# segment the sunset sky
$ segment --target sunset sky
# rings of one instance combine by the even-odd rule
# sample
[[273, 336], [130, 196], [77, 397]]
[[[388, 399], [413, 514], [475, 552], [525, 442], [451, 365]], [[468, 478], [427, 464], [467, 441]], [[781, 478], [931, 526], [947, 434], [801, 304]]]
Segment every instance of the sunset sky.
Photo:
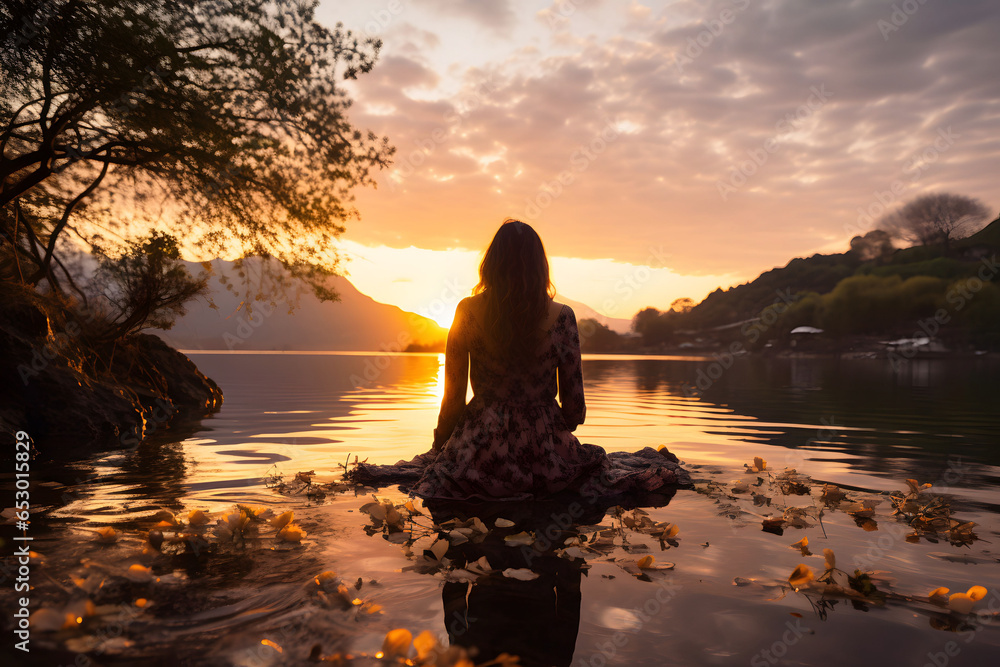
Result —
[[361, 220], [349, 223], [343, 247], [350, 279], [366, 294], [448, 323], [455, 304], [473, 286], [478, 258], [504, 217], [517, 217], [535, 226], [547, 246], [558, 291], [609, 316], [628, 318], [647, 304], [665, 309], [676, 297], [702, 298], [714, 288], [743, 282], [796, 256], [844, 251], [851, 237], [869, 230], [884, 205], [940, 189], [979, 198], [995, 211], [1000, 148], [999, 4], [992, 0], [854, 0], [762, 0], [647, 2], [581, 0], [550, 3], [512, 0], [321, 0], [319, 19], [384, 39], [376, 68], [351, 85], [353, 123], [389, 137], [398, 150], [395, 165], [378, 177], [380, 187], [357, 192]]

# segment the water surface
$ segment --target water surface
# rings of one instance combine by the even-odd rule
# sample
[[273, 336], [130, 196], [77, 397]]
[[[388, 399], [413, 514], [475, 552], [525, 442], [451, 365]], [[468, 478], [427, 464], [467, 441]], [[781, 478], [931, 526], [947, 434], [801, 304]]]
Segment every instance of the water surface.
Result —
[[[102, 664], [157, 659], [165, 650], [175, 650], [192, 664], [297, 664], [317, 642], [324, 652], [376, 653], [388, 629], [430, 630], [444, 642], [498, 641], [533, 630], [537, 664], [591, 665], [826, 664], [921, 665], [956, 642], [950, 665], [983, 665], [1000, 655], [999, 623], [955, 616], [916, 602], [866, 605], [775, 589], [801, 561], [822, 571], [823, 557], [807, 557], [788, 546], [807, 535], [813, 554], [831, 547], [845, 571], [860, 562], [900, 595], [923, 596], [940, 585], [959, 592], [979, 583], [991, 592], [976, 608], [999, 610], [1000, 410], [997, 359], [915, 360], [898, 369], [878, 360], [711, 358], [594, 356], [583, 361], [588, 415], [577, 436], [611, 451], [665, 445], [686, 463], [701, 486], [746, 478], [743, 465], [759, 455], [775, 470], [792, 467], [812, 477], [868, 496], [904, 488], [907, 477], [932, 483], [951, 500], [954, 514], [978, 524], [972, 545], [907, 541], [883, 505], [874, 532], [843, 512], [826, 510], [821, 524], [772, 535], [750, 514], [731, 518], [720, 496], [684, 490], [648, 513], [653, 520], [674, 522], [682, 530], [668, 549], [636, 533], [613, 561], [546, 560], [538, 583], [510, 581], [472, 587], [407, 569], [414, 561], [380, 533], [366, 534], [367, 517], [357, 510], [372, 498], [330, 494], [322, 499], [277, 494], [263, 482], [270, 475], [314, 470], [317, 480], [333, 480], [350, 455], [385, 464], [428, 450], [443, 388], [443, 357], [437, 355], [192, 353], [192, 360], [224, 389], [225, 405], [192, 436], [142, 446], [137, 452], [105, 454], [50, 476], [68, 486], [38, 524], [35, 549], [46, 556], [47, 575], [69, 591], [82, 563], [100, 563], [114, 581], [115, 570], [136, 561], [151, 514], [163, 507], [175, 512], [202, 509], [215, 519], [238, 503], [292, 510], [309, 535], [299, 547], [263, 540], [242, 552], [227, 550], [207, 559], [148, 561], [162, 581], [137, 591], [154, 604], [119, 621], [122, 638], [94, 637], [95, 630], [37, 639], [63, 659], [84, 653]], [[308, 589], [315, 575], [332, 569], [343, 582], [361, 582], [356, 610], [328, 610]], [[622, 567], [647, 551], [677, 567], [643, 582]], [[124, 537], [116, 545], [94, 545], [94, 528], [115, 525]], [[810, 496], [788, 496], [774, 505], [814, 503]], [[504, 559], [503, 542], [479, 547]], [[390, 488], [378, 494], [402, 502], [404, 495]], [[601, 507], [594, 524], [614, 525]], [[377, 613], [363, 613], [360, 601], [381, 606]], [[558, 608], [543, 602], [554, 593]], [[44, 593], [54, 605], [59, 593]]]

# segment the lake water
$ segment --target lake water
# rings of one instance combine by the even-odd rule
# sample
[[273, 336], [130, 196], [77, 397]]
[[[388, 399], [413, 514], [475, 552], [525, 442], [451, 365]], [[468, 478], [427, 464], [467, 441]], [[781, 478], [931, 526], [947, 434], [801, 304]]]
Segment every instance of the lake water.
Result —
[[[352, 653], [356, 664], [371, 664], [389, 629], [429, 630], [443, 643], [478, 644], [521, 653], [526, 663], [587, 665], [985, 665], [1000, 657], [1000, 387], [1000, 363], [997, 359], [913, 360], [897, 369], [880, 360], [738, 358], [730, 364], [709, 358], [592, 356], [583, 361], [588, 415], [577, 436], [612, 451], [665, 445], [683, 460], [698, 483], [696, 490], [680, 490], [663, 506], [646, 509], [652, 522], [671, 522], [681, 529], [669, 544], [623, 526], [614, 516], [583, 516], [568, 533], [607, 534], [609, 547], [582, 560], [548, 555], [537, 560], [537, 580], [523, 581], [494, 574], [474, 585], [412, 568], [419, 559], [371, 523], [359, 509], [372, 497], [331, 493], [320, 499], [274, 491], [264, 480], [278, 473], [287, 483], [300, 471], [315, 471], [315, 483], [334, 480], [349, 455], [387, 464], [428, 450], [443, 388], [443, 356], [425, 355], [191, 353], [192, 360], [226, 393], [223, 409], [185, 437], [40, 472], [35, 482], [51, 481], [49, 510], [34, 518], [35, 549], [46, 558], [36, 574], [37, 598], [62, 613], [84, 588], [73, 581], [94, 573], [105, 583], [88, 593], [97, 606], [81, 615], [80, 627], [32, 635], [40, 664], [300, 664], [316, 644], [323, 655]], [[213, 523], [238, 503], [291, 511], [307, 535], [300, 545], [276, 542], [264, 529], [244, 546], [211, 548], [208, 555], [141, 553], [154, 512], [204, 510]], [[961, 521], [974, 521], [976, 540], [957, 545], [932, 534], [908, 542], [910, 528], [894, 516], [886, 492], [905, 490], [907, 478], [933, 483]], [[786, 580], [800, 562], [822, 573], [824, 547], [834, 550], [840, 570], [873, 572], [878, 589], [895, 594], [883, 604], [826, 595], [816, 587], [793, 592]], [[781, 535], [762, 530], [762, 518], [791, 506], [821, 507], [818, 482], [837, 484], [856, 500], [881, 500], [870, 519], [828, 507], [805, 528], [785, 527]], [[811, 496], [763, 492], [760, 505], [731, 490], [736, 482], [770, 478], [788, 466], [815, 480]], [[956, 614], [925, 600], [940, 585], [962, 593], [975, 584], [989, 590], [971, 615]], [[316, 575], [332, 570], [357, 599], [344, 610], [317, 592]], [[452, 549], [480, 548], [494, 566], [516, 550], [499, 539]], [[672, 570], [636, 570], [636, 560], [649, 553]], [[93, 541], [96, 528], [116, 527], [118, 542], [103, 545]], [[158, 582], [125, 575], [132, 563], [146, 563]], [[745, 474], [755, 455], [767, 460], [767, 473]], [[405, 501], [398, 489], [384, 489], [377, 497]], [[806, 536], [814, 557], [790, 546]]]

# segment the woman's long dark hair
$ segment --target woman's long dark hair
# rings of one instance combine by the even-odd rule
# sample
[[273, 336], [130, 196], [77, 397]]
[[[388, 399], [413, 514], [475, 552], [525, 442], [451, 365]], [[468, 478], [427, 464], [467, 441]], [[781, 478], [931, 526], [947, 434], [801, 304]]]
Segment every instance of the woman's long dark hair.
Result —
[[518, 220], [507, 219], [498, 230], [486, 252], [479, 268], [480, 280], [474, 290], [475, 294], [483, 294], [485, 309], [485, 333], [497, 352], [510, 359], [523, 359], [529, 357], [536, 347], [543, 333], [542, 325], [546, 317], [549, 299], [555, 294], [550, 280], [548, 260], [541, 240], [532, 227]]

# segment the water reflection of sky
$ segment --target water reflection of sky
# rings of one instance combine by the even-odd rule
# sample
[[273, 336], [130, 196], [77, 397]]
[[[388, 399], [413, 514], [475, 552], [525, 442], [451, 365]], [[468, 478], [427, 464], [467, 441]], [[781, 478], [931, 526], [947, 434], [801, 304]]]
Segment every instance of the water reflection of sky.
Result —
[[[874, 360], [857, 362], [739, 359], [698, 396], [686, 391], [713, 359], [597, 357], [584, 360], [588, 416], [576, 435], [613, 451], [665, 444], [693, 467], [696, 477], [726, 481], [743, 475], [742, 464], [762, 455], [773, 469], [793, 466], [817, 479], [873, 491], [901, 488], [906, 477], [935, 482], [958, 456], [962, 472], [952, 486], [962, 518], [978, 522], [982, 542], [965, 552], [946, 543], [910, 545], [899, 539], [879, 553], [876, 568], [890, 572], [898, 591], [919, 596], [938, 584], [960, 591], [975, 583], [1000, 589], [997, 565], [962, 566], [948, 559], [968, 553], [988, 563], [996, 560], [987, 541], [998, 542], [998, 454], [993, 445], [1000, 424], [991, 390], [995, 361], [962, 367], [954, 362], [929, 363], [895, 372]], [[221, 512], [239, 503], [293, 508], [310, 533], [299, 564], [289, 560], [284, 575], [261, 573], [246, 585], [244, 607], [273, 594], [257, 577], [296, 582], [329, 568], [383, 583], [370, 594], [386, 609], [378, 624], [353, 629], [352, 651], [376, 651], [388, 627], [428, 628], [447, 637], [447, 611], [464, 599], [457, 589], [442, 592], [439, 578], [400, 571], [411, 563], [396, 545], [364, 533], [359, 498], [333, 495], [317, 506], [301, 497], [277, 496], [260, 482], [269, 471], [290, 476], [307, 469], [328, 480], [349, 455], [384, 463], [410, 457], [428, 449], [442, 393], [443, 361], [439, 355], [197, 354], [192, 358], [226, 393], [223, 409], [178, 443], [167, 439], [127, 453], [111, 453], [77, 464], [85, 483], [74, 486], [75, 499], [50, 515], [67, 526], [53, 535], [69, 554], [84, 547], [69, 540], [89, 526], [112, 524], [126, 531], [160, 507]], [[684, 532], [680, 547], [655, 556], [676, 562], [677, 591], [652, 618], [636, 613], [652, 596], [650, 586], [623, 573], [615, 563], [595, 563], [581, 580], [574, 664], [601, 657], [601, 647], [622, 631], [629, 639], [618, 651], [618, 664], [744, 664], [780, 635], [791, 613], [802, 614], [814, 634], [794, 651], [801, 664], [828, 664], [828, 656], [843, 653], [845, 638], [866, 649], [844, 652], [856, 664], [909, 664], [942, 644], [944, 633], [929, 630], [927, 615], [898, 607], [884, 613], [843, 609], [826, 622], [817, 619], [804, 595], [772, 600], [763, 591], [733, 587], [733, 576], [780, 580], [803, 558], [787, 546], [808, 532], [817, 553], [829, 545], [846, 561], [869, 552], [888, 531], [865, 533], [842, 511], [825, 516], [823, 526], [777, 536], [761, 531], [759, 523], [736, 524], [721, 516], [713, 498], [682, 491], [667, 506], [649, 510], [655, 521], [678, 522]], [[1000, 646], [1000, 635], [983, 632], [964, 654], [974, 661]], [[255, 629], [238, 641], [260, 642]]]
[[[894, 488], [902, 477], [932, 478], [950, 456], [960, 455], [977, 464], [967, 486], [983, 488], [996, 481], [998, 457], [992, 445], [1000, 420], [993, 408], [987, 365], [961, 369], [964, 391], [953, 391], [954, 362], [918, 360], [896, 373], [885, 362], [872, 360], [835, 364], [825, 360], [739, 360], [705, 391], [691, 396], [690, 386], [712, 360], [604, 356], [585, 360], [588, 419], [576, 433], [582, 441], [598, 443], [610, 451], [664, 444], [687, 461], [735, 468], [756, 454], [779, 466], [806, 468], [813, 477], [855, 487], [880, 490]], [[202, 369], [221, 383], [227, 398], [221, 412], [204, 423], [205, 430], [182, 443], [189, 468], [184, 482], [205, 501], [233, 486], [241, 488], [270, 467], [327, 471], [353, 454], [381, 463], [410, 457], [428, 449], [443, 390], [443, 357], [439, 355], [278, 354], [262, 355], [198, 354], [194, 358]], [[982, 393], [967, 390], [982, 384]]]

